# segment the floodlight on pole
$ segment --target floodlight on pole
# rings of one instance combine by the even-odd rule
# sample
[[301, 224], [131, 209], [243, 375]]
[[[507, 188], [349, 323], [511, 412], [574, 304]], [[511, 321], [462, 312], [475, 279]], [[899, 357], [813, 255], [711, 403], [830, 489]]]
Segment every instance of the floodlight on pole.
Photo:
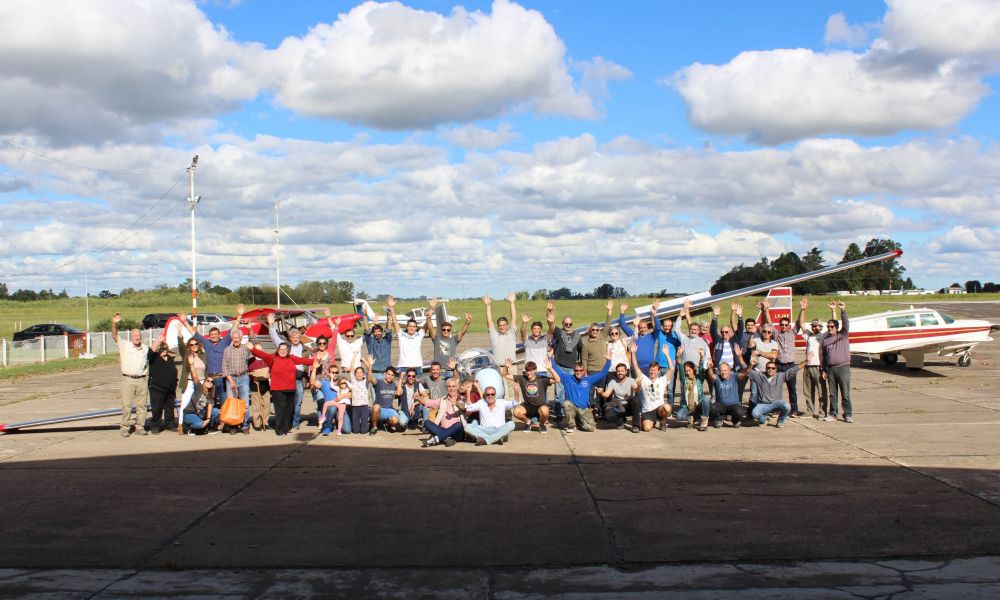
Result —
[[198, 155], [195, 155], [188, 170], [190, 186], [190, 194], [187, 200], [189, 205], [190, 215], [191, 249], [191, 263], [192, 267], [191, 280], [192, 308], [192, 315], [197, 316], [197, 291], [196, 268], [195, 229], [195, 211], [197, 204], [201, 201], [201, 196], [196, 196], [194, 192], [194, 175], [198, 162]]

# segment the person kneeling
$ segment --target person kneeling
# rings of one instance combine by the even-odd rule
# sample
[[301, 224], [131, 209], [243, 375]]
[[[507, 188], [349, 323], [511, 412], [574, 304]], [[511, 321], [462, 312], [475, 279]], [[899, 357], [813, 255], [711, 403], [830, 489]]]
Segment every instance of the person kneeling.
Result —
[[495, 443], [501, 445], [507, 440], [507, 436], [516, 429], [513, 421], [506, 421], [506, 411], [512, 409], [516, 406], [516, 402], [505, 400], [497, 402], [497, 390], [492, 386], [488, 386], [484, 391], [484, 398], [472, 404], [465, 407], [466, 413], [479, 413], [479, 423], [469, 423], [465, 428], [466, 433], [478, 438], [477, 445], [487, 445]]
[[214, 381], [208, 377], [200, 384], [195, 384], [195, 393], [191, 400], [184, 409], [183, 423], [188, 429], [188, 435], [196, 435], [200, 432], [219, 433], [216, 427], [219, 423], [219, 417], [220, 409], [214, 405], [212, 398], [214, 397]]

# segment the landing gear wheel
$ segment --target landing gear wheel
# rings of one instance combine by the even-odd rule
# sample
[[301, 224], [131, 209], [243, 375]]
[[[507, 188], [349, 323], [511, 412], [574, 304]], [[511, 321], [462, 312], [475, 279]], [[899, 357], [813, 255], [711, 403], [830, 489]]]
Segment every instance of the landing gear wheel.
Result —
[[880, 358], [886, 366], [891, 366], [897, 363], [898, 359], [898, 354], [894, 353], [886, 353], [880, 355]]
[[967, 367], [971, 366], [972, 362], [971, 355], [966, 354], [958, 357], [958, 366], [963, 367]]

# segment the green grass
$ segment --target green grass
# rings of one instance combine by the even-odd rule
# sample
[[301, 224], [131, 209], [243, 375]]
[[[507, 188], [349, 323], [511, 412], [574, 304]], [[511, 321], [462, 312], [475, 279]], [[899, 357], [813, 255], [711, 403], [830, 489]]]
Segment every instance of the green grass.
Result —
[[0, 370], [0, 381], [15, 380], [22, 377], [77, 371], [99, 366], [116, 363], [119, 359], [117, 354], [110, 354], [90, 359], [64, 359], [41, 363], [15, 366]]
[[[62, 322], [83, 329], [85, 325], [84, 298], [65, 299], [29, 302], [0, 301], [0, 337], [9, 339], [15, 330], [14, 323], [19, 321], [22, 328], [38, 323], [49, 322]], [[889, 310], [911, 304], [917, 305], [950, 300], [970, 301], [975, 300], [999, 300], [1000, 294], [973, 294], [957, 296], [934, 294], [935, 295], [902, 297], [858, 296], [844, 297], [818, 296], [810, 299], [809, 317], [826, 317], [826, 302], [831, 299], [844, 300], [854, 316]], [[173, 294], [160, 304], [147, 297], [99, 299], [90, 298], [90, 317], [92, 325], [109, 318], [114, 312], [121, 312], [124, 317], [138, 321], [148, 313], [190, 311], [189, 297], [185, 302], [183, 294]], [[567, 314], [573, 317], [577, 325], [603, 320], [605, 315], [604, 300], [565, 300], [556, 302], [556, 322]], [[462, 317], [467, 312], [474, 316], [470, 332], [485, 332], [485, 309], [480, 299], [450, 300], [447, 305], [450, 314]], [[528, 314], [532, 319], [545, 320], [545, 301], [518, 301], [518, 316]], [[235, 305], [210, 303], [205, 299], [200, 302], [199, 312], [235, 314]], [[507, 301], [494, 299], [494, 318], [510, 315]], [[747, 315], [756, 315], [756, 297], [740, 298]], [[353, 307], [345, 303], [328, 306], [334, 314], [353, 313]], [[427, 303], [399, 301], [396, 308], [399, 313]], [[630, 298], [625, 301], [632, 307], [652, 303], [652, 298]], [[378, 312], [384, 311], [382, 303], [371, 302]], [[619, 301], [616, 301], [612, 317], [617, 318]], [[724, 318], [729, 318], [728, 302], [723, 311]], [[795, 311], [798, 312], [798, 298], [795, 298]], [[317, 305], [302, 304], [311, 308]]]

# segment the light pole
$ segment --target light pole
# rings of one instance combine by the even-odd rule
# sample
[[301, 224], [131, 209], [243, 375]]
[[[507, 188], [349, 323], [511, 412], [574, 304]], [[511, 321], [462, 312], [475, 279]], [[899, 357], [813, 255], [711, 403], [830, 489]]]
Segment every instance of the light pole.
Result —
[[192, 315], [197, 317], [197, 294], [195, 238], [195, 208], [202, 198], [194, 194], [194, 175], [198, 162], [198, 155], [195, 155], [188, 170], [190, 185], [190, 195], [187, 199], [189, 205], [190, 213], [191, 251], [192, 256], [191, 261], [192, 268], [191, 281], [192, 307]]
[[280, 247], [279, 224], [279, 209], [280, 201], [275, 202], [275, 250], [276, 272], [276, 307], [280, 309], [281, 305], [280, 294]]

